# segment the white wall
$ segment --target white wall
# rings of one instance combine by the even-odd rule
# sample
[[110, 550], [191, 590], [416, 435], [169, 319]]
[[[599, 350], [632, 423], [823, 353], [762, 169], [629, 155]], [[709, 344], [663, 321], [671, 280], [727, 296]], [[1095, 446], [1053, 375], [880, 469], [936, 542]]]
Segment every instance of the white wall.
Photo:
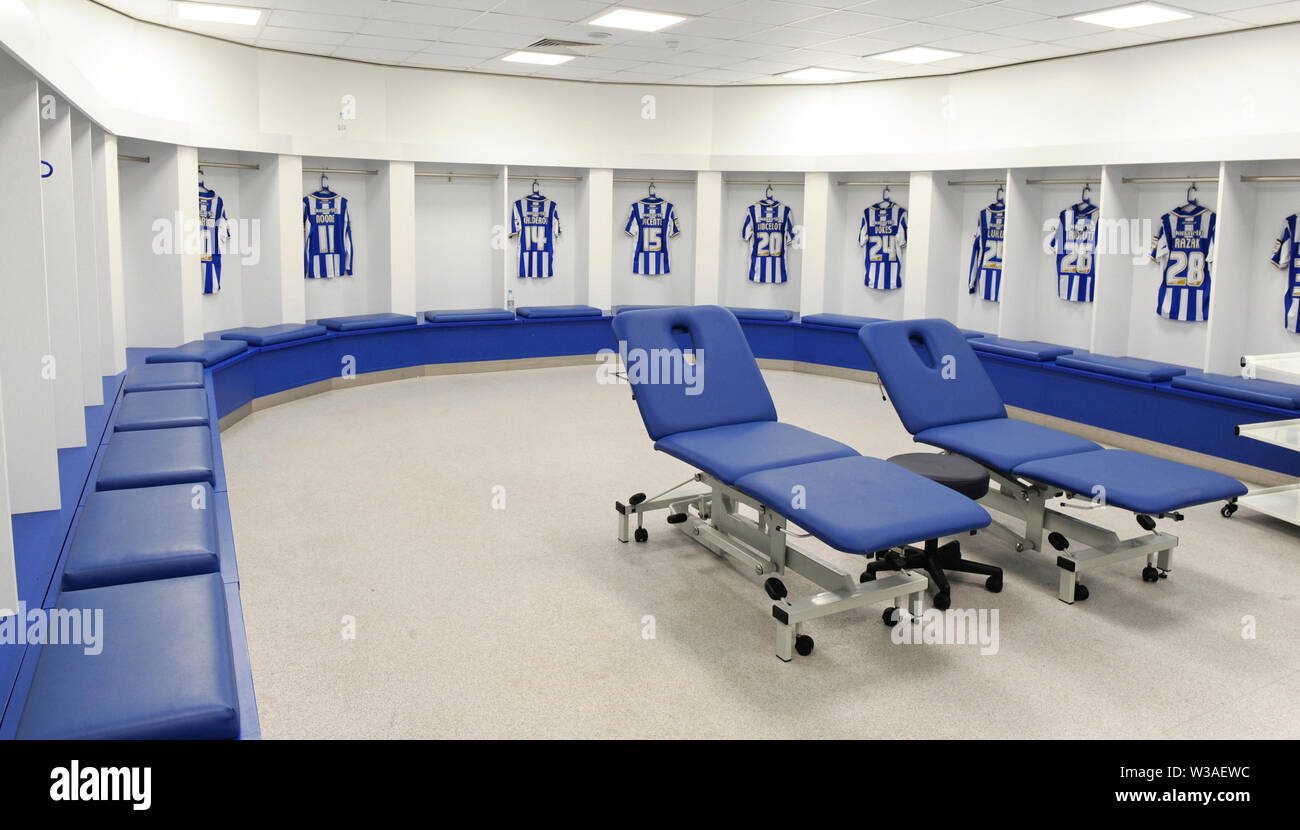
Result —
[[503, 226], [499, 178], [505, 170], [501, 167], [462, 167], [422, 165], [419, 169], [426, 172], [455, 172], [493, 175], [497, 178], [436, 178], [420, 176], [415, 179], [416, 301], [419, 310], [490, 307], [496, 304], [494, 290], [499, 282], [505, 249], [493, 247], [493, 230]]
[[93, 159], [93, 127], [80, 112], [73, 111], [71, 115], [75, 226], [75, 243], [79, 292], [78, 296], [82, 358], [83, 397], [86, 405], [97, 406], [103, 404], [101, 319], [100, 298], [100, 273], [107, 266], [99, 261], [97, 251], [95, 208], [95, 183]]
[[[266, 152], [422, 161], [616, 168], [810, 170], [912, 170], [1112, 163], [1154, 163], [1174, 158], [1214, 160], [1286, 158], [1300, 139], [1300, 110], [1272, 103], [1291, 98], [1297, 24], [942, 77], [819, 87], [706, 88], [592, 84], [399, 68], [269, 52], [139, 23], [83, 0], [45, 0], [31, 9], [20, 0], [0, 0], [0, 41], [114, 133], [184, 144]], [[1106, 104], [1080, 119], [1078, 97], [1061, 90], [1104, 90]], [[1169, 131], [1169, 112], [1204, 112], [1193, 130]], [[358, 117], [338, 129], [341, 96], [354, 95]], [[654, 119], [645, 119], [644, 95], [654, 95]], [[531, 124], [530, 142], [518, 142], [518, 124]], [[1196, 83], [1187, 83], [1187, 66], [1195, 66]]]
[[[1248, 247], [1247, 263], [1238, 280], [1229, 283], [1229, 289], [1244, 293], [1247, 299], [1244, 324], [1239, 329], [1245, 333], [1238, 348], [1241, 354], [1265, 354], [1300, 351], [1300, 335], [1283, 327], [1284, 296], [1289, 286], [1289, 270], [1276, 268], [1270, 261], [1275, 239], [1281, 234], [1285, 218], [1300, 211], [1300, 184], [1252, 183], [1248, 185], [1253, 199], [1250, 207], [1253, 221], [1248, 225], [1245, 243]], [[1300, 175], [1300, 161], [1252, 163], [1239, 172], [1244, 175]], [[1215, 273], [1217, 292], [1219, 285], [1221, 270]]]

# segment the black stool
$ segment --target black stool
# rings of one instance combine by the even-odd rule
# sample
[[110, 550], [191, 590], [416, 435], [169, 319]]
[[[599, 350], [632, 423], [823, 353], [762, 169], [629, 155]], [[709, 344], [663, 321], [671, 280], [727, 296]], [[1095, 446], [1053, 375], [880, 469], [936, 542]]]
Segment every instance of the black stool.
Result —
[[[940, 546], [936, 538], [924, 542], [924, 548], [906, 547], [901, 556], [890, 552], [879, 552], [860, 578], [861, 582], [875, 580], [877, 570], [924, 569], [937, 589], [932, 604], [940, 611], [951, 606], [950, 586], [944, 571], [984, 575], [988, 577], [985, 584], [989, 592], [1000, 592], [1003, 585], [1002, 568], [972, 561], [962, 558], [959, 540], [954, 540]], [[928, 453], [909, 453], [890, 457], [888, 461], [948, 487], [974, 500], [982, 498], [989, 490], [989, 472], [975, 462], [960, 455]]]

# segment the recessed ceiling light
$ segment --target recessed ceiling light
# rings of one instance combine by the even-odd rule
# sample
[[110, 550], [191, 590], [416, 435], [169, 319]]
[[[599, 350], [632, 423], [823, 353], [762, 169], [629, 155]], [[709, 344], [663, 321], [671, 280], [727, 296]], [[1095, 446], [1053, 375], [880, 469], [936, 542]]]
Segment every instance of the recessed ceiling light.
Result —
[[262, 15], [262, 10], [253, 8], [244, 8], [185, 2], [176, 2], [176, 8], [178, 19], [202, 22], [242, 25], [256, 25]]
[[502, 58], [503, 61], [546, 65], [557, 65], [572, 60], [574, 56], [549, 53], [517, 51]]
[[926, 47], [917, 46], [880, 54], [868, 56], [875, 59], [912, 64], [919, 64], [939, 61], [961, 56], [961, 53]]
[[783, 73], [781, 77], [794, 80], [820, 82], [833, 80], [849, 76], [850, 72], [817, 67], [810, 67], [804, 69]]
[[1148, 3], [1139, 3], [1134, 5], [1087, 14], [1073, 18], [1077, 21], [1119, 29], [1125, 29], [1190, 18], [1192, 15], [1179, 11]]
[[675, 15], [627, 9], [617, 9], [590, 21], [589, 25], [604, 26], [650, 32], [657, 31], [683, 21], [687, 18]]

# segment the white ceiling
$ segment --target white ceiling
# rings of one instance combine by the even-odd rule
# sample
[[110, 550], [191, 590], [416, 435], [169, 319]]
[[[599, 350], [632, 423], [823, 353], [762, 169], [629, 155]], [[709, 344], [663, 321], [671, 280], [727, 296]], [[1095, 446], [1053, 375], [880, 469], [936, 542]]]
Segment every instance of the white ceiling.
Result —
[[[792, 83], [779, 73], [814, 66], [850, 71], [849, 81], [941, 74], [1300, 20], [1300, 0], [1269, 2], [1261, 0], [1179, 0], [1163, 4], [1195, 15], [1190, 19], [1120, 31], [1072, 20], [1081, 13], [1123, 5], [1125, 0], [738, 0], [633, 0], [625, 7], [676, 13], [691, 19], [653, 34], [586, 26], [586, 22], [619, 5], [589, 0], [222, 0], [221, 4], [267, 9], [256, 27], [178, 22], [171, 0], [95, 0], [134, 17], [262, 47], [385, 64], [611, 82], [726, 85]], [[545, 37], [605, 45], [599, 52], [553, 67], [506, 63], [499, 58]], [[965, 53], [959, 57], [923, 66], [875, 60], [869, 56], [918, 44]], [[609, 38], [592, 39], [596, 31], [608, 32]]]

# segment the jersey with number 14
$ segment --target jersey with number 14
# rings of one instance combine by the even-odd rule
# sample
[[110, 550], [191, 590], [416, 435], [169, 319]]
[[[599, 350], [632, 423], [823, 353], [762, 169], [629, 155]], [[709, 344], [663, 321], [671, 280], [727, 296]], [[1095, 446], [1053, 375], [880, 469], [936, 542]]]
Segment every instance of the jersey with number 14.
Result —
[[1294, 214], [1286, 218], [1283, 230], [1276, 242], [1271, 259], [1273, 264], [1287, 273], [1288, 283], [1284, 301], [1283, 325], [1289, 331], [1300, 333], [1300, 239], [1297, 235], [1298, 216]]
[[531, 195], [514, 202], [512, 215], [511, 236], [519, 236], [518, 277], [547, 278], [553, 276], [554, 241], [561, 233], [557, 207], [555, 202], [539, 195]]
[[788, 278], [786, 255], [787, 244], [794, 239], [794, 230], [789, 207], [773, 199], [764, 199], [749, 206], [742, 229], [742, 238], [751, 242], [751, 258], [748, 277], [750, 281], [765, 283], [785, 283]]
[[865, 209], [859, 234], [858, 244], [865, 248], [866, 286], [874, 289], [893, 290], [901, 287], [901, 249], [907, 245], [907, 230], [906, 209], [891, 201], [876, 203]]
[[655, 196], [650, 196], [633, 203], [625, 228], [625, 233], [637, 240], [632, 273], [648, 275], [670, 274], [670, 265], [666, 239], [679, 235], [678, 219], [673, 204]]
[[1200, 205], [1185, 205], [1162, 215], [1152, 244], [1151, 259], [1161, 263], [1161, 280], [1158, 295], [1157, 314], [1168, 319], [1194, 322], [1208, 320], [1211, 283], [1210, 266], [1214, 259], [1216, 228], [1216, 213]]

